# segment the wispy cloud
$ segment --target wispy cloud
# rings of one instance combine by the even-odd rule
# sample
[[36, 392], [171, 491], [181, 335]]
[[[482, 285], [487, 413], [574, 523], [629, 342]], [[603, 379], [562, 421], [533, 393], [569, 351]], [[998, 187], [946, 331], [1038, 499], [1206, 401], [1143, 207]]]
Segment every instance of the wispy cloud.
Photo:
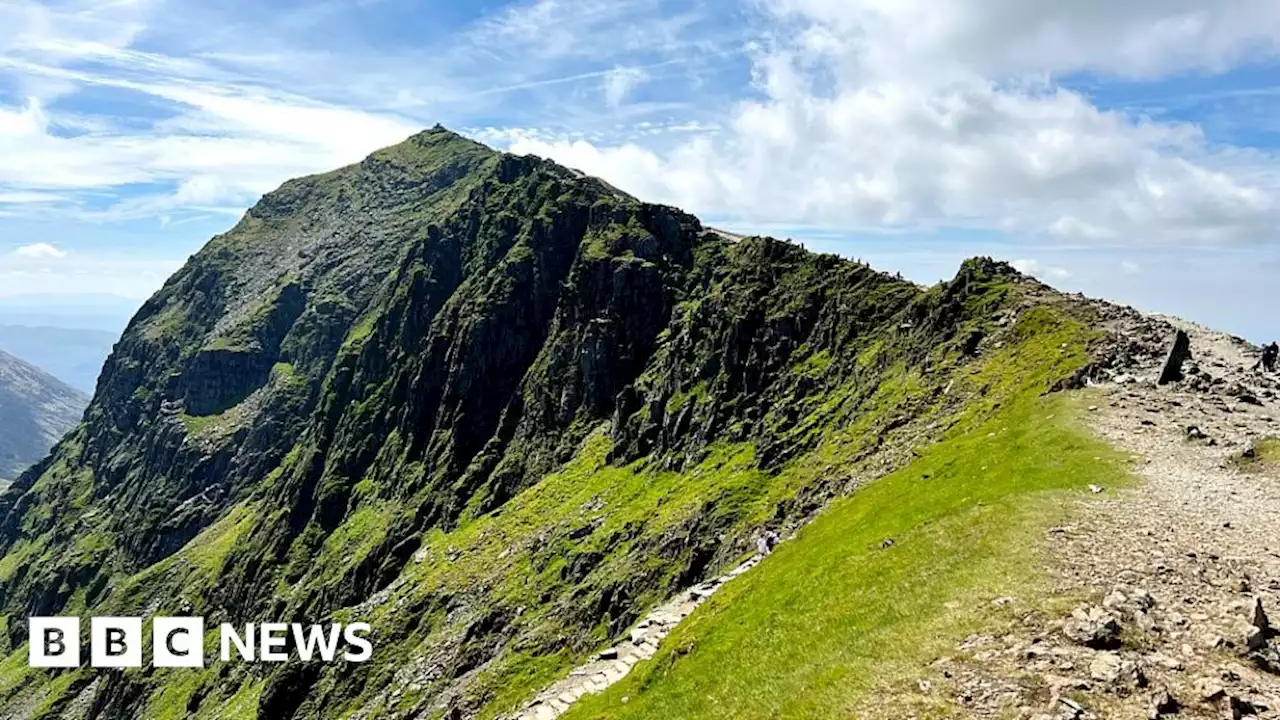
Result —
[[[0, 75], [18, 79], [19, 95], [0, 99], [0, 211], [33, 215], [61, 212], [94, 221], [237, 211], [285, 179], [350, 163], [429, 124], [479, 116], [505, 95], [519, 96], [524, 116], [513, 120], [594, 126], [609, 134], [640, 132], [614, 126], [683, 110], [684, 100], [628, 104], [632, 91], [656, 72], [677, 71], [691, 62], [707, 35], [689, 31], [707, 16], [695, 3], [671, 14], [662, 0], [545, 0], [513, 5], [421, 48], [353, 42], [342, 56], [307, 39], [309, 33], [334, 31], [371, 7], [369, 3], [330, 2], [297, 11], [264, 16], [251, 45], [227, 30], [244, 21], [213, 22], [211, 7], [186, 0], [68, 0], [56, 4], [19, 0], [0, 9], [0, 21], [18, 30], [0, 42]], [[228, 21], [240, 11], [255, 19], [252, 8], [232, 1], [217, 18]], [[208, 33], [184, 35], [193, 17], [208, 21]], [[191, 42], [204, 34], [219, 38], [217, 48]], [[107, 106], [79, 100], [109, 97]], [[104, 206], [100, 191], [117, 194]]]
[[37, 243], [18, 247], [13, 253], [16, 257], [28, 259], [61, 259], [67, 257], [67, 252], [63, 251], [52, 245], [45, 243]]
[[604, 77], [604, 89], [606, 100], [611, 107], [619, 107], [626, 101], [633, 91], [649, 79], [649, 75], [647, 71], [641, 68], [627, 67], [618, 67], [608, 72]]

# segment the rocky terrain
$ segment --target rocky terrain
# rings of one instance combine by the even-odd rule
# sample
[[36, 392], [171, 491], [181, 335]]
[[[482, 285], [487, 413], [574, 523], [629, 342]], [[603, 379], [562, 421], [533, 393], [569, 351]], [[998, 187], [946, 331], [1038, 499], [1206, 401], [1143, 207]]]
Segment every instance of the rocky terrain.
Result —
[[[1089, 424], [1101, 437], [1135, 456], [1138, 481], [1124, 488], [1092, 488], [1097, 495], [1072, 509], [1072, 523], [1049, 530], [1044, 561], [1052, 595], [1038, 598], [993, 598], [1008, 622], [990, 632], [970, 636], [949, 655], [938, 658], [898, 705], [898, 716], [917, 716], [913, 706], [941, 700], [950, 717], [1015, 717], [1042, 720], [1085, 718], [1280, 718], [1280, 635], [1271, 619], [1280, 613], [1280, 466], [1270, 454], [1280, 430], [1280, 378], [1257, 369], [1259, 350], [1241, 340], [1175, 319], [1110, 309], [1107, 325], [1117, 339], [1110, 365], [1089, 384]], [[1159, 383], [1178, 332], [1185, 332], [1191, 347], [1178, 381]]]
[[0, 350], [0, 482], [7, 483], [29, 466], [41, 460], [58, 440], [76, 426], [88, 402], [88, 398], [39, 369]]

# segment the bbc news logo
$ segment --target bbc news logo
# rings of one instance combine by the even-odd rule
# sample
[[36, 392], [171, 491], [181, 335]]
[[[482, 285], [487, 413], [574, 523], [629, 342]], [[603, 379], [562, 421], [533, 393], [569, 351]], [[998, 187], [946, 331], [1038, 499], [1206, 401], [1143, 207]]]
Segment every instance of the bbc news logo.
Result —
[[[250, 624], [240, 627], [224, 623], [219, 628], [219, 657], [224, 662], [287, 662], [295, 653], [299, 660], [333, 662], [338, 658], [355, 663], [367, 662], [372, 657], [371, 628], [368, 623], [338, 624], [325, 626], [277, 623]], [[95, 617], [90, 619], [89, 656], [90, 666], [96, 668], [140, 668], [143, 664], [144, 631], [142, 618], [132, 617]], [[204, 668], [206, 663], [204, 619], [197, 617], [154, 617], [150, 636], [153, 666], [159, 668]], [[37, 668], [78, 668], [82, 664], [81, 621], [76, 617], [31, 617], [29, 621], [29, 666]]]

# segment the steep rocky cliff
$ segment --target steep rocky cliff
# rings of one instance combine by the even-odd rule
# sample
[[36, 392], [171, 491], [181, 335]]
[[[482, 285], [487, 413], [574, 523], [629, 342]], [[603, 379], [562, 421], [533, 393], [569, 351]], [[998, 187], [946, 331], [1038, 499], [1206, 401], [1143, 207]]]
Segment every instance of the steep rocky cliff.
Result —
[[[999, 262], [970, 260], [950, 282], [926, 289], [846, 260], [764, 237], [731, 241], [678, 210], [642, 203], [601, 182], [543, 160], [500, 154], [437, 127], [341, 171], [287, 182], [199, 252], [142, 308], [113, 352], [82, 424], [0, 498], [0, 594], [11, 661], [0, 676], [0, 709], [10, 717], [488, 718], [515, 709], [538, 688], [623, 631], [643, 610], [743, 556], [757, 527], [794, 525], [840, 495], [910, 459], [916, 448], [997, 405], [1010, 380], [991, 370], [1048, 329], [1070, 322], [1048, 291]], [[212, 665], [207, 671], [43, 672], [24, 668], [25, 619], [33, 614], [200, 614], [208, 621], [362, 619], [374, 623], [377, 654], [369, 664]], [[1044, 391], [1078, 372], [1088, 358], [1074, 345], [1071, 353], [1015, 375]]]
[[8, 482], [29, 466], [41, 460], [53, 445], [79, 422], [81, 414], [88, 403], [88, 398], [39, 369], [0, 350], [0, 482]]

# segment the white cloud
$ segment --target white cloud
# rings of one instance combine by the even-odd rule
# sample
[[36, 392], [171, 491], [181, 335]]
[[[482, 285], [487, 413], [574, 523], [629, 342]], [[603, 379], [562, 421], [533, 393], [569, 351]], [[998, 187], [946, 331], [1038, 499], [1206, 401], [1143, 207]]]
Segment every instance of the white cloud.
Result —
[[1142, 270], [1140, 265], [1131, 261], [1121, 261], [1119, 265], [1122, 273], [1126, 275], [1136, 275], [1141, 274]]
[[1063, 268], [1054, 266], [1047, 266], [1036, 260], [1021, 259], [1023, 260], [1015, 260], [1010, 263], [1013, 267], [1024, 274], [1039, 278], [1045, 279], [1064, 280], [1072, 277], [1072, 273]]
[[[169, 216], [182, 210], [235, 212], [288, 177], [347, 164], [434, 121], [443, 108], [483, 107], [488, 122], [500, 92], [555, 98], [540, 114], [522, 103], [509, 108], [511, 126], [543, 124], [544, 131], [482, 130], [512, 150], [549, 155], [645, 197], [757, 225], [895, 229], [956, 225], [1090, 243], [1203, 243], [1273, 238], [1280, 215], [1280, 185], [1274, 153], [1210, 145], [1197, 127], [1101, 110], [1084, 95], [1057, 87], [1053, 78], [1076, 71], [1156, 78], [1186, 68], [1213, 70], [1277, 52], [1280, 5], [1270, 0], [1137, 0], [1119, 5], [1091, 0], [1067, 5], [1049, 0], [901, 0], [740, 0], [757, 12], [749, 48], [754, 94], [699, 96], [701, 109], [677, 103], [637, 109], [632, 92], [644, 83], [647, 96], [667, 89], [670, 74], [692, 74], [693, 59], [715, 56], [747, 31], [710, 26], [708, 5], [657, 0], [530, 0], [515, 3], [436, 46], [414, 50], [304, 44], [298, 31], [341, 21], [339, 2], [299, 16], [271, 17], [252, 46], [236, 35], [235, 26], [205, 22], [218, 8], [185, 0], [115, 0], [12, 1], [0, 8], [0, 25], [19, 29], [0, 40], [0, 71], [21, 79], [33, 98], [0, 108], [0, 213], [47, 213], [50, 205], [93, 220]], [[162, 110], [127, 120], [70, 114], [43, 95], [51, 87], [108, 91]], [[210, 25], [210, 45], [184, 54], [179, 42], [197, 21]], [[83, 197], [99, 190], [117, 195], [110, 207]]]
[[626, 67], [619, 67], [605, 74], [603, 81], [604, 91], [607, 103], [615, 108], [621, 105], [631, 94], [638, 87], [649, 79], [649, 73], [642, 68]]
[[[617, 108], [641, 82], [691, 61], [707, 38], [689, 31], [705, 12], [664, 13], [664, 0], [536, 0], [514, 4], [427, 47], [390, 47], [348, 34], [350, 12], [368, 12], [337, 2], [302, 11], [255, 18], [252, 43], [236, 27], [244, 21], [235, 2], [219, 7], [188, 0], [17, 0], [0, 4], [0, 79], [12, 79], [20, 93], [0, 102], [0, 213], [45, 216], [57, 212], [94, 220], [118, 220], [210, 209], [234, 213], [288, 178], [345, 165], [453, 114], [480, 110], [491, 114], [499, 95], [554, 96], [557, 121], [582, 126], [620, 122], [664, 110], [662, 106]], [[87, 90], [112, 99], [110, 113], [88, 114], [74, 102], [54, 102]], [[583, 90], [600, 86], [613, 107], [607, 121], [596, 95], [580, 92], [576, 103], [565, 101], [579, 83]], [[343, 29], [343, 36], [316, 46], [314, 31]], [[47, 203], [12, 200], [35, 193], [58, 199]], [[99, 190], [116, 197], [105, 209]]]
[[[919, 0], [757, 0], [766, 12], [800, 27], [800, 46], [806, 53], [832, 56], [858, 76], [888, 77], [949, 82], [959, 73], [974, 72], [993, 78], [1031, 72], [1056, 74], [1091, 71], [1134, 77], [1155, 77], [1181, 70], [1221, 70], [1243, 60], [1274, 55], [1280, 47], [1280, 5], [1270, 0], [1135, 0], [1119, 3], [1086, 0], [1066, 4], [1057, 0], [953, 0], [943, 3]], [[846, 71], [845, 80], [856, 77]]]
[[1280, 4], [1248, 1], [1115, 4], [958, 0], [952, 3], [822, 0], [784, 0], [763, 10], [786, 29], [753, 49], [754, 84], [762, 97], [737, 104], [719, 137], [698, 136], [672, 149], [522, 137], [511, 149], [549, 156], [606, 178], [631, 193], [749, 222], [851, 228], [959, 225], [1090, 242], [1211, 243], [1273, 240], [1280, 217], [1280, 180], [1272, 169], [1279, 158], [1265, 151], [1210, 146], [1198, 127], [1099, 109], [1085, 95], [1057, 86], [1052, 74], [1091, 69], [1141, 75], [1165, 73], [1186, 67], [1211, 68], [1274, 49], [1280, 30]]
[[52, 245], [45, 243], [36, 243], [18, 247], [13, 254], [21, 258], [42, 260], [61, 259], [67, 257], [68, 253]]
[[241, 208], [290, 177], [324, 171], [355, 162], [374, 150], [400, 141], [419, 129], [417, 124], [398, 118], [333, 107], [282, 94], [228, 86], [176, 85], [149, 85], [88, 78], [106, 84], [126, 85], [129, 89], [177, 103], [182, 113], [141, 134], [109, 128], [70, 135], [59, 132], [39, 101], [32, 99], [22, 108], [0, 108], [0, 190], [6, 185], [20, 190], [12, 195], [30, 200], [38, 190], [99, 190], [138, 184], [173, 183], [173, 192], [118, 203], [106, 214], [121, 217], [149, 216], [169, 208], [206, 206]]
[[114, 256], [109, 254], [67, 253], [45, 245], [46, 249], [56, 251], [59, 255], [45, 254], [47, 250], [32, 254], [14, 253], [0, 257], [0, 297], [36, 295], [45, 296], [102, 294], [139, 299], [151, 296], [183, 263], [176, 260]]

